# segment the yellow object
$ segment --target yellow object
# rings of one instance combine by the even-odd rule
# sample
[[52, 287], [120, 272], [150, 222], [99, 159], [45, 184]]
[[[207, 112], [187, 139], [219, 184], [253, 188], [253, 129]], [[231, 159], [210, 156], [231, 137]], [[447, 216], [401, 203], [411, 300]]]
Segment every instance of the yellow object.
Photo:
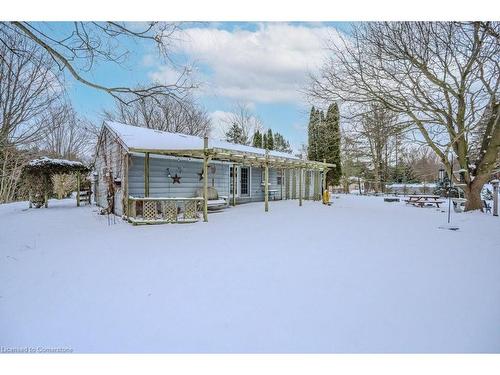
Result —
[[323, 204], [330, 204], [330, 194], [328, 190], [326, 188], [323, 193]]

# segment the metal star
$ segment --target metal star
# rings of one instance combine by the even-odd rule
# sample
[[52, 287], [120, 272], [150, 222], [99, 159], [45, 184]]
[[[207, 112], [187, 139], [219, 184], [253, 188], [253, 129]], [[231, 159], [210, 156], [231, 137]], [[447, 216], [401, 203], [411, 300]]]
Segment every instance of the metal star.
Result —
[[202, 181], [204, 177], [203, 175], [204, 173], [203, 174], [203, 170], [202, 168], [201, 172], [197, 173], [199, 177], [199, 181]]
[[171, 176], [172, 180], [173, 180], [173, 184], [178, 183], [180, 184], [180, 181], [181, 177], [176, 174], [175, 176]]

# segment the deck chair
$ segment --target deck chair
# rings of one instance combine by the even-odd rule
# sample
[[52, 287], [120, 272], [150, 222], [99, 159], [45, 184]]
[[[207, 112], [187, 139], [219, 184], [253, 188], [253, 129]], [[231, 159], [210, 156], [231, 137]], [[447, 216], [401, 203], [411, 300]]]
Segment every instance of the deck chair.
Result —
[[486, 213], [491, 213], [491, 206], [486, 200], [482, 200], [484, 209]]
[[[208, 187], [207, 192], [207, 202], [208, 210], [213, 210], [211, 211], [220, 210], [226, 208], [228, 205], [228, 197], [224, 196], [220, 196], [215, 188], [216, 187]], [[199, 197], [203, 197], [203, 188], [201, 188], [196, 191], [196, 196]]]

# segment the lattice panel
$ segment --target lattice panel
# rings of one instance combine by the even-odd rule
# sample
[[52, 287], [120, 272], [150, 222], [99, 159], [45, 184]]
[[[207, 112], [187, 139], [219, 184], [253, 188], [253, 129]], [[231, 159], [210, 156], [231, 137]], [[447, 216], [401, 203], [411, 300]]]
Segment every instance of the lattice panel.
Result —
[[185, 203], [183, 219], [188, 220], [198, 219], [197, 208], [197, 202], [195, 201], [188, 201]]
[[157, 203], [154, 201], [144, 201], [143, 204], [143, 216], [144, 220], [153, 220], [157, 219], [158, 212], [157, 211]]
[[162, 207], [163, 219], [170, 223], [174, 223], [177, 222], [177, 205], [175, 201], [165, 201], [163, 202], [162, 203]]

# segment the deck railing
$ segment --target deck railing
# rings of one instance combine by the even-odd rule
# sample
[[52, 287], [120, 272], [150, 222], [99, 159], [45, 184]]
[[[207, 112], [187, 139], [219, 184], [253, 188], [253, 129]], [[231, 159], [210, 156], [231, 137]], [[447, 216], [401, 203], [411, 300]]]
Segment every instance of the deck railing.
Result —
[[128, 200], [128, 221], [134, 224], [150, 224], [173, 223], [190, 223], [198, 221], [200, 217], [200, 211], [202, 207], [203, 197], [190, 198], [154, 197], [134, 197], [130, 196]]

